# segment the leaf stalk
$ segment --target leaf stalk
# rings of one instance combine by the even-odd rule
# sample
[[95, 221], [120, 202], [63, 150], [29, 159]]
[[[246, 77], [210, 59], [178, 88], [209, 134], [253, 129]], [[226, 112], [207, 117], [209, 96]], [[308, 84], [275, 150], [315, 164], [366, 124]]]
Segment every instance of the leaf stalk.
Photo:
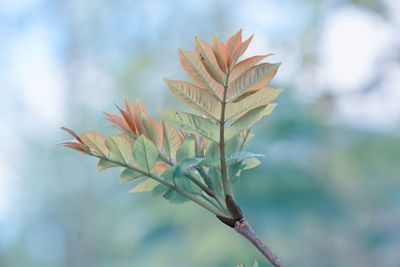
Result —
[[228, 195], [233, 196], [233, 188], [231, 184], [230, 180], [228, 176], [226, 163], [225, 146], [225, 119], [226, 101], [228, 85], [229, 78], [230, 72], [228, 71], [226, 75], [225, 84], [224, 82], [223, 88], [224, 86], [223, 98], [221, 104], [221, 113], [219, 127], [219, 140], [220, 160], [221, 174], [223, 182], [223, 188], [225, 195]]
[[166, 181], [161, 177], [148, 172], [131, 165], [122, 162], [116, 161], [106, 157], [95, 155], [90, 153], [91, 156], [98, 158], [129, 169], [136, 171], [162, 184], [174, 190], [188, 198], [209, 211], [216, 215], [223, 215], [225, 214], [213, 205], [207, 202], [206, 202], [192, 194], [186, 191], [181, 189], [175, 185], [170, 183]]

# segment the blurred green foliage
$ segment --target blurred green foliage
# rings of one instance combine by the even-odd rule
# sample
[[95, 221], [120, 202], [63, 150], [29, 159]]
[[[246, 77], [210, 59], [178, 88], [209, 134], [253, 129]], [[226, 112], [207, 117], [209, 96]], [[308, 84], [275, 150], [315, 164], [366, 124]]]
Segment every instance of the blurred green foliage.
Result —
[[[275, 82], [275, 87], [285, 88], [275, 113], [254, 129], [256, 135], [248, 150], [267, 155], [259, 167], [246, 173], [238, 184], [237, 197], [245, 214], [262, 237], [289, 266], [327, 267], [346, 266], [359, 267], [378, 266], [399, 267], [400, 227], [400, 138], [397, 127], [376, 130], [340, 122], [334, 118], [338, 97], [335, 93], [323, 94], [310, 100], [299, 92], [294, 77], [292, 81]], [[112, 170], [100, 175], [95, 172], [95, 161], [54, 146], [66, 136], [54, 127], [45, 137], [20, 129], [18, 136], [20, 144], [16, 158], [10, 156], [10, 164], [19, 178], [15, 188], [20, 193], [4, 218], [0, 218], [0, 266], [11, 267], [89, 267], [116, 266], [231, 267], [241, 262], [250, 263], [257, 259], [261, 267], [268, 265], [250, 244], [205, 211], [192, 204], [175, 206], [146, 194], [133, 195], [126, 193], [131, 187], [118, 184], [118, 171]], [[235, 20], [235, 15], [245, 7], [240, 2], [174, 1], [168, 4], [160, 1], [90, 1], [38, 1], [15, 17], [3, 16], [4, 25], [17, 32], [33, 23], [48, 25], [57, 45], [55, 54], [65, 76], [67, 93], [63, 102], [66, 107], [63, 124], [79, 130], [100, 129], [103, 133], [111, 132], [101, 115], [101, 110], [112, 111], [114, 102], [122, 103], [124, 97], [141, 98], [151, 111], [167, 107], [180, 107], [162, 82], [164, 76], [185, 77], [179, 66], [176, 47], [191, 47], [193, 35], [199, 35], [209, 40], [214, 33], [227, 36], [243, 26], [245, 34], [255, 32], [255, 44], [258, 36], [267, 38], [273, 47], [282, 49], [274, 52], [284, 63], [281, 69], [297, 67], [299, 77], [311, 67], [316, 67], [317, 42], [308, 43], [319, 35], [323, 23], [309, 23], [295, 16], [290, 23], [297, 31], [274, 33], [264, 23], [246, 30], [248, 13]], [[350, 5], [354, 8], [386, 16], [384, 1], [329, 1], [324, 12], [320, 8], [324, 1], [270, 1], [271, 5], [293, 6], [322, 13], [312, 14], [320, 21], [338, 6]], [[286, 54], [293, 52], [293, 47], [302, 47], [295, 62], [285, 63]], [[21, 102], [16, 101], [7, 113], [19, 116]], [[259, 1], [245, 4], [263, 8]], [[265, 16], [272, 16], [272, 11], [265, 10]]]

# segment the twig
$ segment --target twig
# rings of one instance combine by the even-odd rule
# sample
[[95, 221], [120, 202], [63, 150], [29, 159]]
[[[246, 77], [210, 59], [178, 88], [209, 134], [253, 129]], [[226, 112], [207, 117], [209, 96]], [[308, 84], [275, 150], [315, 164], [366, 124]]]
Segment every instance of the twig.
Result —
[[241, 218], [240, 220], [236, 221], [234, 228], [236, 231], [250, 241], [268, 260], [273, 266], [278, 267], [285, 267], [287, 266], [283, 263], [281, 261], [271, 250], [258, 236], [249, 223], [245, 218]]
[[233, 191], [232, 186], [230, 180], [228, 176], [226, 163], [225, 150], [225, 111], [227, 102], [226, 101], [228, 86], [229, 77], [230, 73], [228, 72], [226, 76], [226, 79], [224, 85], [223, 99], [221, 101], [221, 114], [219, 124], [219, 143], [220, 161], [221, 173], [223, 185], [224, 193], [225, 195], [229, 195], [233, 196]]

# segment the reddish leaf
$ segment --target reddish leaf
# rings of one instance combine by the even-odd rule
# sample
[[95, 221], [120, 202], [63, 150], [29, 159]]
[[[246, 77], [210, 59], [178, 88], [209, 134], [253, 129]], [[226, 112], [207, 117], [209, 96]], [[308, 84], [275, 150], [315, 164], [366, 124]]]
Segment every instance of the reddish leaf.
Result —
[[91, 132], [85, 132], [80, 135], [81, 139], [87, 147], [89, 147], [91, 153], [98, 156], [107, 157], [108, 155], [108, 150], [106, 146], [104, 137], [98, 133], [93, 131], [89, 131]]
[[221, 42], [219, 38], [215, 36], [213, 42], [212, 47], [217, 60], [220, 67], [222, 71], [226, 73], [227, 71], [227, 56], [228, 58], [227, 51], [225, 45]]
[[89, 152], [89, 148], [86, 145], [74, 140], [73, 141], [69, 141], [61, 143], [59, 144], [61, 145], [78, 151], [82, 152], [86, 154]]
[[212, 49], [210, 45], [206, 43], [198, 37], [195, 38], [196, 42], [196, 50], [200, 59], [210, 75], [217, 81], [222, 84], [224, 84], [225, 80], [225, 75], [221, 69], [219, 65], [213, 50]]
[[116, 106], [120, 112], [124, 119], [131, 132], [134, 134], [132, 135], [137, 135], [137, 130], [132, 116], [128, 112], [123, 110], [119, 107], [116, 104]]
[[244, 93], [255, 90], [259, 89], [268, 85], [276, 73], [281, 63], [276, 64], [262, 63], [251, 68], [242, 74], [242, 75], [229, 85], [227, 92], [227, 97], [228, 101], [235, 101], [235, 99]]
[[229, 77], [229, 84], [237, 79], [241, 75], [259, 62], [272, 54], [267, 54], [269, 55], [259, 55], [253, 56], [242, 61], [235, 65]]
[[129, 133], [130, 133], [130, 128], [126, 122], [124, 118], [117, 115], [111, 114], [104, 112], [105, 115], [107, 120], [109, 120], [112, 124], [112, 126], [118, 129], [119, 129], [124, 132]]
[[218, 98], [222, 99], [223, 93], [223, 86], [214, 80], [208, 72], [198, 57], [192, 52], [185, 51], [180, 48], [180, 57], [181, 63], [184, 68], [191, 78], [196, 82], [198, 86], [206, 89], [210, 93], [217, 96]]
[[240, 47], [242, 43], [242, 30], [241, 28], [238, 32], [231, 37], [229, 39], [226, 45], [227, 50], [228, 54], [228, 66], [230, 70], [236, 62], [232, 61], [234, 60], [234, 56], [237, 51]]
[[72, 130], [65, 127], [61, 127], [61, 129], [67, 132], [72, 136], [79, 142], [83, 144], [83, 142], [79, 136]]
[[242, 43], [236, 52], [233, 57], [235, 62], [244, 54], [252, 40], [254, 35], [252, 35]]
[[153, 171], [156, 175], [160, 175], [167, 170], [171, 168], [169, 165], [163, 162], [158, 162], [154, 165], [153, 170]]

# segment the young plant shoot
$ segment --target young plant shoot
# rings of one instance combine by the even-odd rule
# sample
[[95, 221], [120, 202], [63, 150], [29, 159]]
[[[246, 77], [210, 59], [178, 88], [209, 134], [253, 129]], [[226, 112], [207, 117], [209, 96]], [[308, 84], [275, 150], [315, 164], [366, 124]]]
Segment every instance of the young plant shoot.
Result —
[[99, 159], [97, 167], [98, 171], [116, 167], [123, 167], [120, 180], [125, 183], [137, 181], [136, 185], [130, 192], [151, 192], [156, 196], [161, 196], [172, 203], [181, 203], [192, 201], [215, 215], [221, 221], [249, 240], [270, 262], [274, 266], [285, 266], [279, 259], [257, 235], [244, 216], [234, 196], [235, 185], [245, 170], [254, 168], [261, 163], [258, 158], [263, 156], [246, 151], [245, 147], [253, 136], [250, 131], [254, 124], [265, 117], [270, 115], [276, 106], [273, 102], [283, 90], [268, 87], [279, 67], [280, 63], [260, 63], [270, 55], [256, 55], [245, 59], [241, 59], [252, 40], [253, 36], [243, 41], [241, 30], [224, 43], [216, 36], [210, 45], [199, 38], [195, 37], [195, 52], [179, 50], [181, 64], [191, 79], [190, 83], [185, 81], [165, 79], [165, 83], [173, 95], [194, 111], [193, 113], [172, 110], [162, 111], [162, 120], [158, 121], [149, 115], [145, 107], [139, 101], [132, 105], [127, 99], [123, 108], [117, 107], [121, 115], [105, 114], [105, 116], [121, 133], [104, 137], [99, 133], [92, 131], [77, 134], [73, 131], [63, 127], [74, 139], [61, 144]]

